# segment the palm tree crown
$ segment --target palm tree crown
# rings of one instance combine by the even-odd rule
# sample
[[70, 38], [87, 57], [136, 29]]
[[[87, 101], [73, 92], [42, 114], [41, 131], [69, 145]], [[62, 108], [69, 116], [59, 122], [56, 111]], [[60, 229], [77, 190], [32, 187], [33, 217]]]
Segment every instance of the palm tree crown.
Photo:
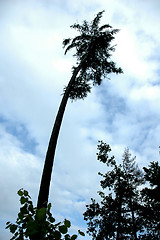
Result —
[[[74, 84], [72, 86], [69, 97], [73, 100], [86, 97], [87, 93], [91, 91], [91, 81], [93, 85], [101, 85], [102, 78], [106, 78], [109, 73], [121, 73], [123, 72], [121, 68], [116, 68], [115, 63], [110, 60], [111, 52], [115, 50], [115, 46], [111, 46], [111, 42], [114, 38], [114, 34], [115, 34], [120, 30], [116, 29], [112, 29], [110, 25], [106, 24], [99, 27], [100, 20], [104, 11], [99, 12], [91, 23], [84, 21], [82, 25], [76, 23], [71, 26], [71, 28], [74, 28], [81, 34], [72, 39], [70, 38], [63, 40], [63, 45], [65, 49], [65, 55], [70, 49], [75, 48], [77, 52], [73, 55], [77, 58], [77, 64], [82, 64], [81, 68], [78, 75], [75, 80]], [[73, 67], [74, 71], [76, 67]]]

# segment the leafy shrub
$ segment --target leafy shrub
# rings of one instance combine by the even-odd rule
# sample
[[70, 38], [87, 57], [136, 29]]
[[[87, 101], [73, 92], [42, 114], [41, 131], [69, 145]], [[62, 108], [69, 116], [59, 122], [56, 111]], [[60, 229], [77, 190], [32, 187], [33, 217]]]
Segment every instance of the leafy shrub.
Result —
[[50, 211], [51, 209], [51, 203], [48, 204], [47, 208], [36, 209], [33, 205], [31, 198], [26, 190], [21, 189], [17, 192], [20, 197], [20, 202], [22, 206], [19, 213], [15, 224], [8, 222], [6, 224], [6, 228], [9, 229], [13, 236], [10, 240], [28, 240], [26, 239], [35, 240], [73, 240], [77, 239], [78, 235], [85, 236], [85, 234], [79, 230], [78, 229], [78, 234], [75, 234], [71, 236], [68, 233], [69, 228], [71, 227], [71, 223], [70, 221], [66, 219], [62, 222], [60, 222], [56, 223], [55, 219], [52, 215]]

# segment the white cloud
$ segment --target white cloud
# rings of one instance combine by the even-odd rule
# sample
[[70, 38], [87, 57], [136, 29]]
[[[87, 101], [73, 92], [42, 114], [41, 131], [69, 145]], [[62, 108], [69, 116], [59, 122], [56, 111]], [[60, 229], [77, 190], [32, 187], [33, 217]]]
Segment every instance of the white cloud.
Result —
[[[0, 127], [0, 143], [1, 147], [0, 152], [0, 180], [3, 184], [3, 187], [1, 189], [1, 195], [0, 200], [3, 204], [1, 211], [2, 217], [6, 220], [10, 218], [16, 217], [18, 213], [18, 209], [19, 205], [18, 202], [18, 198], [15, 193], [21, 188], [30, 188], [32, 192], [37, 192], [39, 177], [41, 171], [40, 166], [39, 159], [31, 154], [23, 151], [21, 145], [23, 144], [17, 140], [14, 136], [8, 133], [4, 127]], [[35, 202], [36, 194], [33, 194], [33, 198]]]

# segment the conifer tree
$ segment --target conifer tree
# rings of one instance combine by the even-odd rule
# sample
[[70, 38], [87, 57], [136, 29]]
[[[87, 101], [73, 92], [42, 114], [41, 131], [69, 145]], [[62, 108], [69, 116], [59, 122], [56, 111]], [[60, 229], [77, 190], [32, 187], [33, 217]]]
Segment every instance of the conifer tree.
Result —
[[92, 238], [97, 240], [118, 239], [116, 240], [129, 239], [138, 239], [137, 232], [141, 230], [142, 226], [139, 220], [137, 215], [139, 207], [139, 192], [138, 188], [144, 181], [143, 175], [142, 173], [136, 164], [135, 159], [136, 158], [132, 158], [128, 148], [124, 152], [122, 159], [122, 164], [117, 165], [114, 156], [108, 156], [111, 151], [110, 146], [105, 143], [102, 140], [98, 146], [98, 150], [99, 150], [97, 159], [105, 164], [109, 170], [104, 174], [100, 173], [98, 174], [104, 178], [99, 182], [103, 190], [98, 192], [101, 198], [101, 202], [96, 203], [96, 202], [93, 198], [91, 204], [87, 205], [87, 209], [84, 214], [84, 218], [87, 222], [89, 235], [92, 235]]
[[74, 57], [76, 57], [76, 66], [73, 66], [72, 72], [72, 76], [66, 88], [65, 86], [63, 97], [56, 117], [56, 118], [51, 135], [46, 156], [42, 177], [38, 199], [37, 208], [39, 209], [47, 206], [49, 194], [49, 189], [51, 180], [51, 176], [55, 153], [57, 142], [58, 137], [61, 125], [67, 102], [69, 98], [73, 100], [80, 99], [84, 99], [91, 90], [91, 85], [100, 85], [103, 79], [107, 78], [108, 74], [113, 73], [122, 73], [122, 69], [116, 67], [115, 63], [111, 59], [111, 55], [115, 48], [111, 44], [112, 40], [114, 40], [114, 36], [118, 31], [117, 29], [113, 29], [108, 23], [99, 27], [100, 20], [104, 11], [99, 12], [91, 23], [84, 21], [82, 25], [77, 23], [72, 25], [71, 27], [79, 32], [79, 35], [73, 38], [74, 39], [68, 38], [63, 41], [63, 45], [65, 49], [65, 55], [70, 49], [75, 49]]
[[137, 240], [137, 233], [141, 228], [141, 222], [140, 218], [136, 218], [135, 215], [139, 214], [138, 213], [140, 201], [138, 187], [144, 183], [144, 177], [142, 172], [139, 168], [135, 161], [136, 157], [134, 157], [132, 158], [128, 148], [126, 148], [122, 157], [122, 164], [124, 176], [124, 181], [126, 186], [125, 197], [126, 204], [126, 208], [131, 214], [131, 231], [133, 235], [135, 240]]

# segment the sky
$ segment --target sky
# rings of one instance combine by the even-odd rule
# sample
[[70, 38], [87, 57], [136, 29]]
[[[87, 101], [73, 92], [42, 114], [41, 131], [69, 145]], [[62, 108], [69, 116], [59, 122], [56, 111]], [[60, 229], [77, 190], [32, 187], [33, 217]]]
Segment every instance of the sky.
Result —
[[[116, 49], [112, 59], [116, 62], [117, 66], [122, 68], [124, 73], [120, 75], [111, 74], [108, 79], [104, 79], [101, 86], [94, 87], [86, 99], [68, 103], [59, 137], [52, 177], [49, 200], [52, 204], [52, 211], [57, 221], [67, 218], [73, 223], [71, 232], [75, 233], [79, 229], [86, 231], [86, 223], [83, 219], [83, 213], [86, 209], [85, 205], [90, 203], [92, 198], [98, 199], [96, 191], [100, 190], [98, 171], [108, 171], [96, 158], [98, 140], [102, 140], [110, 145], [118, 162], [120, 162], [125, 148], [129, 147], [130, 151], [141, 168], [148, 165], [150, 161], [159, 161], [160, 103], [160, 35], [159, 27], [160, 19], [160, 4], [159, 0], [73, 0], [5, 0], [0, 0], [0, 7], [0, 112], [0, 226], [0, 239], [6, 240], [10, 239], [9, 231], [5, 230], [5, 223], [8, 221], [15, 222], [20, 206], [17, 191], [21, 188], [28, 190], [35, 205], [36, 204], [45, 155], [55, 117], [62, 97], [63, 89], [67, 84], [71, 76], [71, 67], [76, 64], [76, 60], [72, 55], [72, 51], [65, 55], [62, 46], [62, 42], [65, 38], [74, 37], [77, 33], [69, 27], [76, 22], [80, 23], [84, 20], [91, 21], [99, 11], [105, 10], [100, 24], [109, 24], [114, 28], [121, 29], [115, 39]], [[80, 239], [88, 240], [92, 238], [87, 235]]]

